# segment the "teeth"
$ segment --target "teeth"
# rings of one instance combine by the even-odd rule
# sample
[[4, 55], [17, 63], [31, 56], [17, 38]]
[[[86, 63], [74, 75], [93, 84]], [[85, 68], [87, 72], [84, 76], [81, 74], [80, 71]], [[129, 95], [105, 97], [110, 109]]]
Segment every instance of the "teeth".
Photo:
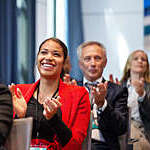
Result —
[[54, 65], [47, 64], [43, 64], [44, 67], [52, 67]]

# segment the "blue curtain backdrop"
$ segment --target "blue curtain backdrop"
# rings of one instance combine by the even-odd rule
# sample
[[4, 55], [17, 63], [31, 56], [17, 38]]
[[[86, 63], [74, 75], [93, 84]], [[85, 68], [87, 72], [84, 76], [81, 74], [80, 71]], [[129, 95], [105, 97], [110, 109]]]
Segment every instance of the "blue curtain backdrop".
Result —
[[[17, 52], [22, 50], [21, 49], [17, 49], [17, 42], [24, 39], [17, 39], [17, 16], [18, 10], [16, 4], [16, 0], [0, 0], [0, 83], [8, 84], [13, 83], [17, 83], [19, 82], [21, 77], [18, 73], [19, 64], [17, 56]], [[29, 55], [27, 57], [28, 70], [26, 72], [27, 79], [23, 82], [28, 83], [30, 83], [34, 81], [34, 74], [33, 69], [34, 71], [35, 55], [35, 0], [26, 0], [28, 9], [26, 14], [28, 21], [28, 40], [27, 44], [28, 46], [27, 50], [29, 51]]]
[[27, 2], [27, 8], [28, 24], [28, 50], [29, 54], [27, 62], [28, 60], [28, 63], [27, 78], [25, 82], [28, 83], [34, 82], [35, 80], [34, 70], [35, 64], [35, 43], [36, 31], [36, 27], [35, 29], [36, 25], [35, 26], [36, 18], [36, 0], [26, 0]]
[[82, 19], [81, 8], [81, 4], [80, 0], [66, 0], [67, 8], [67, 15], [66, 13], [67, 19], [67, 43], [69, 51], [70, 58], [72, 67], [71, 73], [71, 77], [77, 80], [81, 80], [82, 78], [82, 74], [79, 68], [77, 57], [77, 53], [76, 53], [78, 45], [80, 45], [83, 41], [83, 32]]
[[1, 83], [10, 84], [10, 82], [16, 82], [18, 78], [17, 75], [17, 59], [16, 54], [15, 56], [17, 50], [16, 43], [16, 1], [14, 0], [1, 0], [0, 3], [0, 81]]
[[[144, 16], [145, 18], [150, 16], [150, 0], [144, 0]], [[150, 35], [150, 24], [146, 25], [144, 27], [144, 36], [146, 36]]]
[[144, 0], [144, 16], [150, 15], [150, 0]]

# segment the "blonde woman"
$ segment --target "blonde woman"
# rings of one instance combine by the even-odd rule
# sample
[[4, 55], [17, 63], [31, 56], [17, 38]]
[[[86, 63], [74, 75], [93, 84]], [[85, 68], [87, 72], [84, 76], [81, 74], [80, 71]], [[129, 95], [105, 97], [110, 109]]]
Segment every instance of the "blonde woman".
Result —
[[128, 97], [128, 105], [131, 109], [131, 138], [133, 142], [133, 149], [136, 150], [150, 150], [150, 143], [149, 145], [150, 139], [150, 77], [149, 66], [148, 57], [146, 53], [142, 50], [137, 50], [133, 52], [129, 55], [129, 56], [126, 63], [123, 76], [121, 80], [122, 85], [127, 87], [128, 89], [129, 96]]

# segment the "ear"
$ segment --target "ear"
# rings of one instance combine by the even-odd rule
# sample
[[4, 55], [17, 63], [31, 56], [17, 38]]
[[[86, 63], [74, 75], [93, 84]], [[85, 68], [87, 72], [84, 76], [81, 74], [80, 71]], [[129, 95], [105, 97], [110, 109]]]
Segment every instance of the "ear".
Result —
[[107, 57], [106, 59], [105, 57], [104, 62], [103, 68], [105, 68], [107, 63]]
[[81, 60], [80, 59], [78, 63], [81, 70], [83, 69], [83, 65]]

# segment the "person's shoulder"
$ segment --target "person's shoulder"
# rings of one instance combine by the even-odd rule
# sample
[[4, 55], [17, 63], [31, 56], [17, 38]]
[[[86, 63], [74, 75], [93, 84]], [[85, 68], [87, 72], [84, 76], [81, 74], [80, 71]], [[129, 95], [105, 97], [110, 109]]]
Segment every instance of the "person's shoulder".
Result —
[[65, 84], [64, 82], [64, 84], [68, 90], [69, 90], [77, 91], [82, 92], [87, 90], [82, 86], [77, 85], [73, 85]]
[[32, 83], [20, 84], [16, 84], [16, 87], [20, 88], [24, 88], [24, 89], [36, 86], [39, 82], [39, 80], [37, 81]]
[[60, 85], [59, 89], [60, 87], [59, 91], [62, 91], [60, 92], [66, 95], [70, 95], [75, 96], [75, 95], [77, 96], [81, 95], [80, 96], [84, 94], [87, 94], [88, 93], [86, 89], [84, 87], [76, 85], [73, 85], [67, 84], [63, 82], [62, 81]]
[[108, 87], [115, 88], [121, 88], [122, 86], [118, 84], [114, 83], [110, 81], [108, 81]]
[[8, 87], [4, 84], [0, 84], [0, 89], [8, 89]]
[[15, 86], [16, 89], [19, 88], [23, 94], [30, 93], [31, 92], [32, 93], [36, 86], [37, 85], [36, 82], [35, 83], [23, 84], [16, 84], [16, 88]]
[[89, 98], [88, 92], [85, 88], [85, 87], [80, 86], [76, 85], [71, 85], [64, 83], [61, 85], [61, 89], [60, 87], [59, 92], [61, 98], [68, 101], [68, 98], [70, 98], [70, 101], [73, 101], [73, 104], [79, 104], [82, 100], [82, 103], [86, 103], [88, 107], [89, 104], [90, 106], [89, 101], [90, 103]]
[[145, 86], [150, 86], [150, 82], [146, 82], [145, 80]]
[[10, 104], [11, 102], [11, 93], [7, 85], [4, 84], [0, 84], [0, 102], [2, 100], [9, 101]]
[[3, 91], [8, 91], [9, 90], [8, 86], [4, 84], [0, 84], [0, 92]]
[[121, 83], [121, 85], [108, 81], [108, 88], [109, 88], [116, 91], [121, 92], [128, 92], [128, 91], [127, 87], [122, 85]]
[[28, 84], [16, 84], [17, 87], [23, 88], [27, 88], [35, 84], [36, 83], [30, 83]]

